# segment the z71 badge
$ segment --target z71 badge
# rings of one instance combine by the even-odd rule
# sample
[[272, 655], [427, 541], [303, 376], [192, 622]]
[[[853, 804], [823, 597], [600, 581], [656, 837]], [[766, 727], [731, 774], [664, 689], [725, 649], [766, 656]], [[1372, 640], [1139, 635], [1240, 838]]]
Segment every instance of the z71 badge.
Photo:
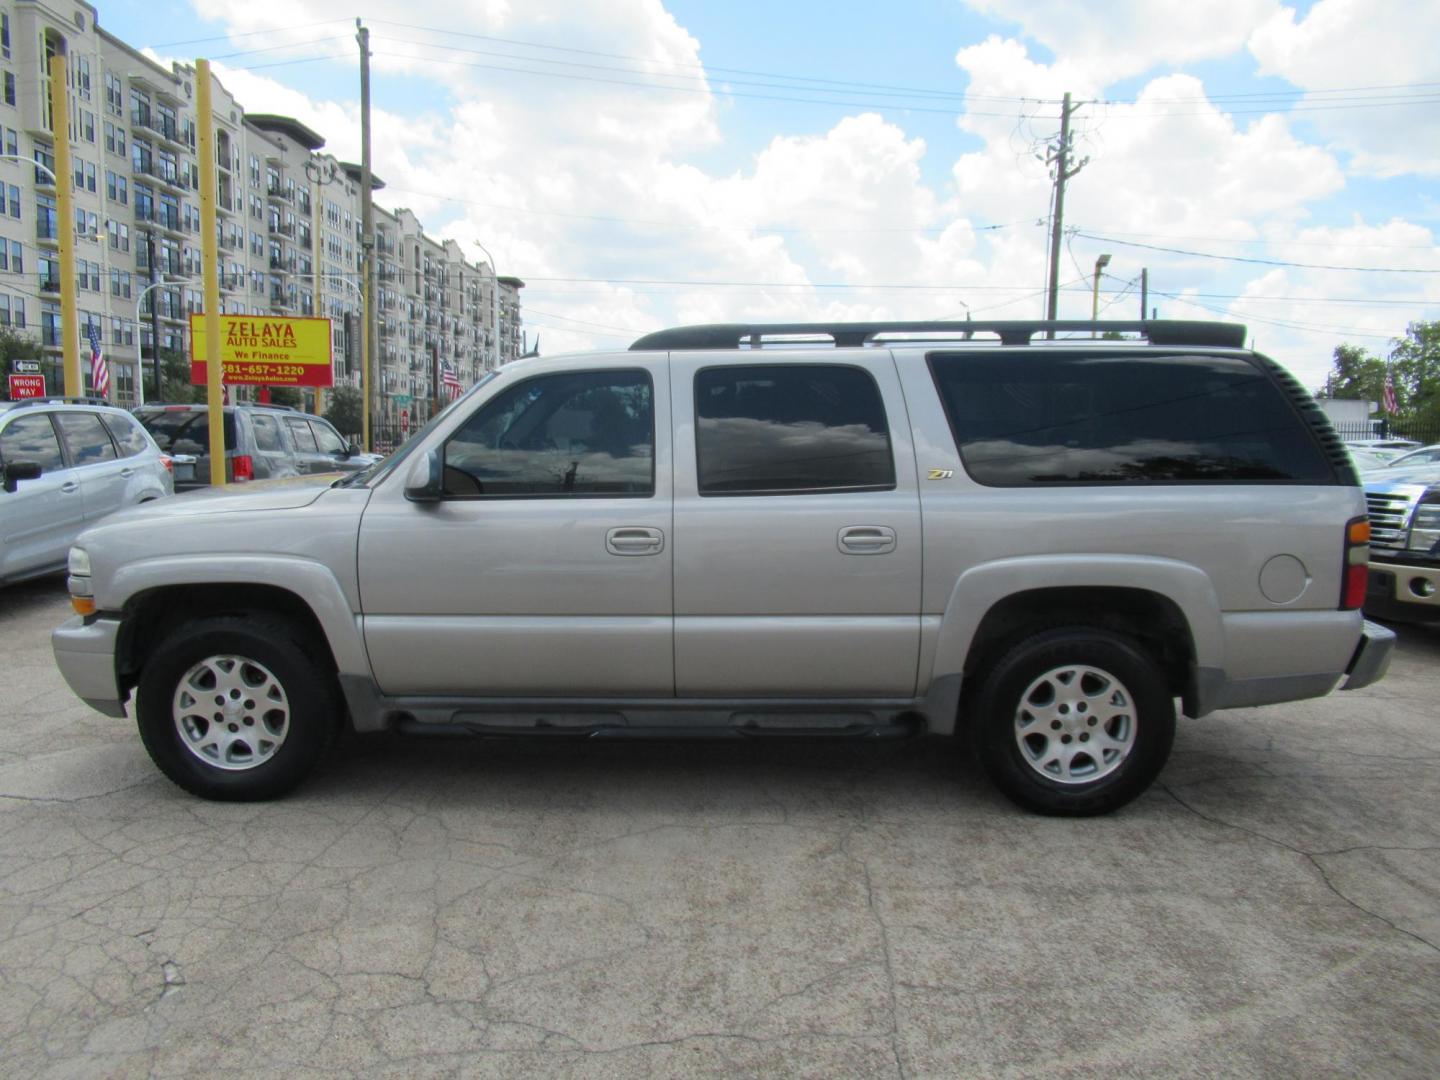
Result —
[[953, 478], [954, 474], [954, 470], [950, 469], [933, 468], [929, 470], [928, 477], [929, 480], [937, 480]]

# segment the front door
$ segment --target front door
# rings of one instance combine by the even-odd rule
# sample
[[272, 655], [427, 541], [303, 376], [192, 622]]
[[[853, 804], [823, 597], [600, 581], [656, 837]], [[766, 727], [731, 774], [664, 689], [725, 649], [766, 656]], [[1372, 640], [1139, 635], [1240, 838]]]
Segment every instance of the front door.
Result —
[[673, 696], [671, 485], [668, 376], [664, 358], [620, 356], [613, 366], [591, 359], [582, 367], [496, 380], [495, 389], [450, 435], [443, 446], [444, 496], [439, 502], [413, 503], [403, 496], [405, 465], [375, 492], [361, 521], [359, 570], [365, 637], [376, 681], [387, 695], [543, 696]]
[[84, 525], [84, 506], [78, 478], [66, 462], [49, 413], [37, 411], [14, 417], [0, 432], [0, 464], [34, 462], [43, 468], [40, 478], [19, 481], [15, 492], [0, 491], [0, 580], [64, 562], [69, 546]]

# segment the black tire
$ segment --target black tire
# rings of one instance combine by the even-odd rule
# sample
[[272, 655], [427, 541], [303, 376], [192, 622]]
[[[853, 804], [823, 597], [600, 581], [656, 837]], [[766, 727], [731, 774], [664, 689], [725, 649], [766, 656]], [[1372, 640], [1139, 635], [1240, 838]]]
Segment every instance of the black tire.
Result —
[[1048, 630], [1015, 644], [984, 677], [968, 721], [972, 744], [986, 772], [1005, 795], [1027, 809], [1050, 815], [1087, 816], [1107, 813], [1124, 805], [1149, 788], [1168, 758], [1175, 731], [1175, 704], [1162, 672], [1150, 656], [1129, 639], [1108, 631], [1079, 626]]
[[[138, 682], [137, 722], [141, 738], [153, 761], [168, 778], [191, 794], [219, 801], [254, 801], [279, 797], [297, 786], [315, 767], [333, 742], [339, 726], [338, 690], [333, 672], [320, 659], [309, 635], [292, 621], [268, 613], [199, 617], [180, 626], [152, 651]], [[204, 746], [213, 720], [215, 739], [229, 739], [229, 747]], [[197, 696], [228, 686], [214, 702]], [[215, 685], [216, 678], [227, 679], [223, 687]]]

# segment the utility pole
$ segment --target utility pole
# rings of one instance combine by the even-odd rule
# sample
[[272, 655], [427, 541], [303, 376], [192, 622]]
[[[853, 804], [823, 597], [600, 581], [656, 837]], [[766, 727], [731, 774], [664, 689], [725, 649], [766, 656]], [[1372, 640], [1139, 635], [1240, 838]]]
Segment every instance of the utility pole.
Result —
[[[163, 400], [162, 381], [162, 364], [160, 352], [160, 324], [158, 310], [159, 297], [152, 290], [150, 319], [152, 331], [152, 354], [155, 382], [155, 400], [159, 401]], [[157, 287], [161, 281], [161, 276], [156, 261], [156, 252], [153, 232], [147, 232], [145, 238], [147, 253], [147, 261], [150, 271], [150, 284]], [[143, 387], [143, 371], [141, 377]]]
[[[1063, 223], [1065, 184], [1088, 164], [1088, 157], [1070, 167], [1071, 146], [1070, 119], [1080, 105], [1072, 105], [1071, 93], [1066, 92], [1063, 99], [1060, 136], [1047, 155], [1047, 163], [1053, 165], [1054, 184], [1047, 308], [1047, 320], [1057, 319], [1059, 265]], [[1053, 339], [1055, 333], [1051, 330], [1047, 336]]]
[[362, 167], [361, 185], [362, 229], [362, 315], [361, 346], [363, 414], [362, 442], [367, 452], [373, 449], [371, 422], [372, 394], [371, 366], [374, 358], [375, 339], [374, 334], [374, 238], [372, 182], [370, 91], [368, 31], [357, 17], [357, 39], [360, 49]]
[[49, 97], [56, 191], [57, 237], [59, 250], [61, 311], [59, 344], [63, 347], [64, 395], [70, 398], [83, 395], [85, 382], [80, 365], [72, 180], [73, 174], [70, 145], [67, 55], [57, 50], [49, 59]]
[[1148, 304], [1148, 268], [1142, 268], [1140, 283], [1140, 298], [1141, 320], [1143, 321], [1147, 318]]

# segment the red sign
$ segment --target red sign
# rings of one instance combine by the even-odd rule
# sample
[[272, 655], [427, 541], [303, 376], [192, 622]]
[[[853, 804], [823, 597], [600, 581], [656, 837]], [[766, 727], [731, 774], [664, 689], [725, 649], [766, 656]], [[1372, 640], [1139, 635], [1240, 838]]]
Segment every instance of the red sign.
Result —
[[46, 395], [45, 380], [43, 375], [35, 374], [12, 374], [8, 376], [9, 382], [9, 395], [11, 400], [17, 400], [35, 398], [41, 398]]
[[408, 436], [410, 428], [410, 416], [408, 408], [400, 410], [400, 425], [402, 436]]

